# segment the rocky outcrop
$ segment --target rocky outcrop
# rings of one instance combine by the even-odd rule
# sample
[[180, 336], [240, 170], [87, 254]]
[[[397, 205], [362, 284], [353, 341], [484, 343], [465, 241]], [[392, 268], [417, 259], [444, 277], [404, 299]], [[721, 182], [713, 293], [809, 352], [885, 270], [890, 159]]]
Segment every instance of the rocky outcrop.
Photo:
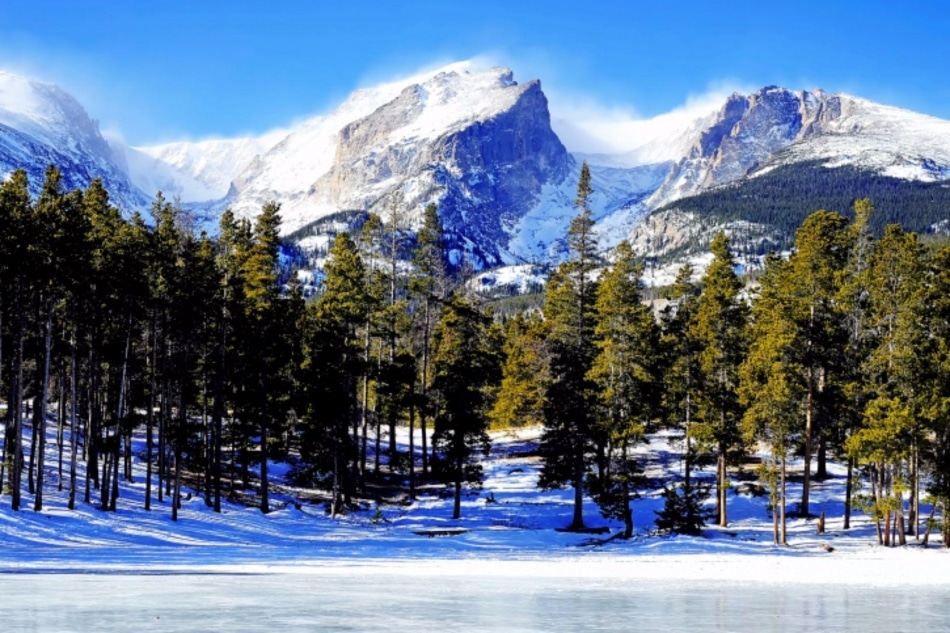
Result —
[[46, 168], [52, 164], [60, 169], [64, 190], [85, 188], [96, 178], [101, 178], [114, 204], [127, 213], [146, 207], [149, 201], [145, 195], [131, 183], [126, 173], [127, 166], [123, 152], [115, 152], [100, 132], [98, 125], [74, 98], [56, 86], [0, 71], [0, 178], [18, 169], [24, 169], [29, 177], [33, 194], [38, 194], [44, 181]]
[[749, 95], [733, 94], [697, 138], [688, 155], [674, 165], [666, 180], [647, 202], [650, 208], [658, 208], [677, 199], [717, 186], [741, 179], [760, 167], [779, 151], [803, 139], [825, 133], [833, 122], [842, 117], [842, 98], [837, 95], [828, 95], [821, 91], [791, 91], [775, 86], [769, 86]]
[[507, 68], [476, 74], [454, 72], [440, 73], [422, 83], [407, 86], [398, 95], [369, 114], [343, 126], [337, 136], [332, 166], [311, 185], [303, 197], [292, 205], [311, 221], [327, 210], [351, 209], [375, 212], [386, 220], [395, 204], [411, 225], [421, 219], [421, 211], [427, 203], [436, 202], [456, 258], [464, 254], [478, 267], [496, 266], [506, 260], [510, 228], [538, 203], [544, 185], [561, 183], [570, 175], [574, 162], [551, 128], [547, 100], [538, 81], [518, 85]]

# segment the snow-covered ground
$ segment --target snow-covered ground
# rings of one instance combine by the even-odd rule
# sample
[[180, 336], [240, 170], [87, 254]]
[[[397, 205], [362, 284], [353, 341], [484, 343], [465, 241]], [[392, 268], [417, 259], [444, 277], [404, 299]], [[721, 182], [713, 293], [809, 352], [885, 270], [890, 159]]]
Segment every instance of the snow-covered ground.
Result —
[[[414, 503], [402, 497], [331, 520], [321, 503], [306, 502], [307, 491], [292, 487], [283, 477], [288, 468], [274, 465], [273, 511], [265, 516], [256, 508], [225, 502], [222, 514], [214, 513], [197, 493], [186, 491], [178, 523], [171, 522], [169, 499], [143, 511], [144, 465], [135, 460], [135, 483], [123, 483], [115, 514], [81, 502], [73, 512], [66, 508], [67, 493], [56, 491], [55, 446], [49, 437], [45, 510], [33, 512], [31, 495], [24, 493], [22, 511], [10, 511], [8, 495], [0, 498], [0, 572], [59, 571], [138, 571], [282, 573], [360, 573], [516, 575], [810, 583], [950, 585], [950, 554], [932, 534], [931, 547], [922, 549], [916, 541], [904, 548], [878, 547], [873, 527], [861, 513], [854, 515], [850, 531], [842, 530], [844, 471], [835, 464], [830, 465], [831, 479], [814, 484], [811, 512], [827, 514], [826, 534], [816, 534], [816, 519], [792, 519], [789, 524], [789, 548], [774, 547], [765, 498], [729, 492], [729, 528], [708, 527], [701, 537], [656, 535], [653, 512], [661, 507], [660, 482], [679, 476], [681, 466], [676, 445], [662, 432], [639, 450], [651, 484], [633, 504], [636, 535], [631, 541], [556, 531], [570, 522], [572, 494], [570, 490], [542, 492], [536, 489], [539, 465], [535, 452], [538, 429], [496, 434], [491, 454], [485, 461], [485, 487], [465, 494], [460, 521], [451, 520], [452, 499], [444, 487], [424, 485]], [[584, 516], [590, 526], [607, 526], [616, 534], [621, 524], [601, 518], [594, 503], [587, 499]], [[418, 532], [457, 529], [457, 535], [429, 537]], [[800, 496], [800, 485], [794, 476], [788, 498], [794, 503]], [[404, 451], [409, 440], [404, 429], [398, 438]]]

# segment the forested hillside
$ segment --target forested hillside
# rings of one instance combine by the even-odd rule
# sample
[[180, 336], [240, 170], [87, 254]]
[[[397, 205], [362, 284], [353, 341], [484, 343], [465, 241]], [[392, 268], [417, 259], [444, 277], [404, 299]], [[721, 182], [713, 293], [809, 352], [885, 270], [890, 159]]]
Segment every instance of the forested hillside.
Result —
[[781, 152], [775, 158], [779, 167], [763, 169], [763, 173], [740, 181], [675, 201], [657, 212], [673, 209], [694, 214], [703, 222], [713, 225], [736, 221], [743, 221], [764, 226], [772, 238], [757, 246], [758, 254], [765, 254], [771, 250], [785, 251], [792, 245], [795, 232], [809, 214], [820, 209], [839, 212], [850, 218], [855, 199], [866, 196], [874, 201], [876, 211], [869, 220], [870, 230], [879, 237], [887, 224], [900, 224], [906, 230], [921, 233], [933, 232], [934, 228], [945, 231], [950, 205], [950, 188], [945, 181], [929, 182], [896, 178], [851, 165], [828, 167], [820, 160], [781, 164]]
[[[901, 544], [939, 526], [950, 544], [950, 288], [950, 248], [931, 254], [914, 234], [895, 224], [874, 230], [892, 216], [926, 224], [932, 205], [917, 211], [913, 194], [884, 214], [868, 198], [855, 201], [850, 215], [821, 211], [800, 215], [790, 257], [770, 256], [755, 286], [739, 277], [729, 238], [722, 232], [712, 242], [712, 260], [698, 284], [684, 265], [660, 313], [646, 307], [641, 280], [644, 265], [624, 242], [607, 262], [600, 257], [589, 201], [592, 180], [586, 164], [581, 168], [574, 219], [566, 236], [571, 255], [550, 277], [541, 308], [495, 311], [463, 284], [464, 267], [450, 267], [437, 208], [426, 207], [422, 228], [412, 237], [401, 222], [406, 210], [394, 206], [387, 217], [339, 218], [354, 229], [335, 231], [318, 292], [307, 300], [279, 245], [280, 206], [267, 203], [253, 225], [225, 212], [216, 238], [193, 232], [188, 214], [158, 195], [149, 217], [122, 218], [97, 180], [86, 190], [64, 191], [58, 171], [51, 167], [37, 199], [22, 171], [0, 184], [0, 381], [6, 406], [1, 492], [16, 511], [26, 490], [41, 511], [49, 471], [69, 494], [69, 508], [85, 503], [114, 512], [121, 482], [131, 479], [133, 459], [146, 463], [145, 509], [168, 496], [173, 520], [185, 487], [220, 512], [223, 496], [270, 511], [270, 470], [292, 460], [297, 484], [324, 492], [331, 518], [402, 493], [411, 505], [420, 486], [444, 486], [458, 520], [466, 491], [480, 487], [491, 430], [540, 425], [540, 488], [573, 490], [573, 514], [567, 530], [588, 531], [583, 499], [593, 498], [603, 515], [624, 523], [623, 538], [634, 535], [631, 507], [645, 490], [662, 488], [665, 504], [655, 523], [662, 533], [700, 534], [707, 522], [729, 526], [732, 479], [754, 451], [764, 456], [755, 473], [768, 496], [775, 544], [785, 544], [788, 516], [810, 516], [812, 483], [826, 478], [831, 458], [848, 466], [844, 529], [853, 507], [871, 517], [881, 544]], [[674, 480], [650, 481], [636, 457], [638, 447], [660, 430], [673, 439], [684, 469]], [[801, 499], [787, 499], [790, 460], [804, 459]], [[45, 453], [51, 424], [56, 424], [56, 456]], [[396, 432], [408, 429], [409, 445], [401, 451]], [[144, 451], [133, 451], [133, 437], [145, 436]], [[813, 203], [806, 190], [798, 209]]]

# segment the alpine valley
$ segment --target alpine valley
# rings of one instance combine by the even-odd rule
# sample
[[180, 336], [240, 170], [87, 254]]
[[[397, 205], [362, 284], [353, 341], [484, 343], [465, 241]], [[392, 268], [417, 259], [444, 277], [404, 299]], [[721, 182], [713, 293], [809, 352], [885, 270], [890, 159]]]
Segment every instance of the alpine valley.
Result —
[[83, 187], [100, 176], [115, 203], [126, 213], [147, 209], [157, 190], [178, 199], [212, 229], [224, 208], [244, 217], [254, 216], [268, 200], [280, 202], [284, 234], [306, 251], [322, 247], [325, 227], [375, 211], [386, 221], [397, 212], [408, 228], [419, 226], [425, 204], [437, 203], [454, 261], [464, 259], [477, 269], [554, 262], [563, 255], [581, 160], [590, 163], [594, 192], [591, 200], [602, 249], [610, 249], [626, 238], [640, 252], [662, 266], [701, 255], [721, 227], [732, 233], [739, 254], [749, 257], [788, 248], [794, 230], [808, 213], [821, 208], [848, 212], [855, 198], [872, 197], [876, 207], [874, 227], [899, 220], [908, 231], [939, 232], [950, 227], [950, 122], [843, 94], [766, 87], [750, 94], [733, 94], [720, 104], [689, 117], [664, 115], [642, 125], [660, 130], [631, 151], [615, 154], [573, 154], [553, 130], [547, 99], [538, 80], [518, 82], [507, 68], [481, 69], [465, 61], [400, 81], [359, 90], [330, 112], [263, 136], [133, 147], [107, 141], [81, 105], [61, 88], [0, 71], [0, 178], [22, 167], [38, 189], [48, 164], [57, 164], [68, 187]]

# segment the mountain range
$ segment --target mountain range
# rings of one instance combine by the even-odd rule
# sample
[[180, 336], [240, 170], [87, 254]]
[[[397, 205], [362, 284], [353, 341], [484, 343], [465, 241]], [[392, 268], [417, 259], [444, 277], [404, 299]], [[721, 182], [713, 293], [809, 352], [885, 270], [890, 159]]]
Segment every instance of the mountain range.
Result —
[[[552, 129], [548, 101], [538, 80], [518, 83], [508, 68], [479, 69], [461, 62], [417, 76], [356, 91], [333, 111], [263, 136], [133, 147], [108, 142], [80, 103], [56, 86], [0, 71], [0, 176], [24, 167], [38, 189], [47, 164], [57, 164], [68, 187], [86, 186], [93, 177], [101, 177], [115, 203], [125, 211], [147, 208], [157, 189], [195, 209], [210, 226], [228, 206], [240, 216], [253, 217], [269, 199], [281, 203], [284, 231], [305, 246], [319, 243], [319, 224], [344, 212], [377, 212], [386, 222], [394, 217], [410, 228], [418, 224], [424, 204], [437, 202], [455, 260], [465, 258], [477, 268], [556, 261], [565, 253], [564, 233], [576, 211], [573, 202], [581, 160], [590, 163], [595, 193], [591, 200], [602, 247], [609, 248], [627, 238], [643, 253], [655, 257], [696, 255], [720, 227], [741, 234], [761, 247], [787, 244], [793, 224], [782, 220], [830, 204], [848, 207], [850, 200], [881, 190], [884, 207], [907, 205], [911, 191], [943, 201], [950, 182], [950, 122], [844, 94], [766, 87], [749, 94], [733, 94], [721, 104], [672, 126], [665, 122], [662, 133], [625, 154], [572, 154]], [[950, 213], [941, 203], [921, 216], [915, 230], [946, 226]], [[855, 191], [838, 191], [846, 181]]]

